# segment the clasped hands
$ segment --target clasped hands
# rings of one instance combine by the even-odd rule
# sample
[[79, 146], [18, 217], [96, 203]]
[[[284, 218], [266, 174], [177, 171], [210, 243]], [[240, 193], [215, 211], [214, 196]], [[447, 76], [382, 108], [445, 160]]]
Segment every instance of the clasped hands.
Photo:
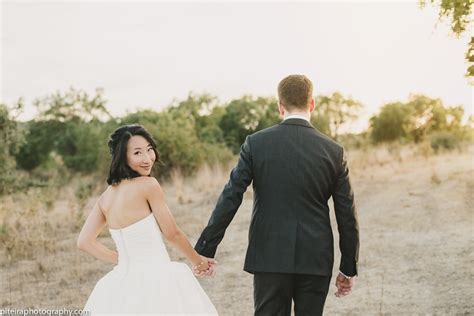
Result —
[[193, 265], [192, 268], [194, 275], [200, 277], [204, 277], [208, 276], [211, 277], [215, 276], [216, 270], [217, 261], [215, 259], [202, 256], [200, 256], [202, 261], [198, 263]]

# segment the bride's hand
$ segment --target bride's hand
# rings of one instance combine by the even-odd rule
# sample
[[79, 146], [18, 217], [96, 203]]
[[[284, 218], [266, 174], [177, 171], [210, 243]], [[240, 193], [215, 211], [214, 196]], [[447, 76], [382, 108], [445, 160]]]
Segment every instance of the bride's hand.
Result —
[[199, 262], [195, 262], [193, 266], [194, 269], [200, 272], [207, 271], [209, 268], [209, 264], [205, 257], [201, 256], [200, 255], [200, 260]]
[[216, 266], [217, 262], [215, 259], [202, 256], [201, 257], [201, 261], [193, 265], [192, 269], [195, 275], [200, 277], [209, 276], [214, 276], [216, 271]]

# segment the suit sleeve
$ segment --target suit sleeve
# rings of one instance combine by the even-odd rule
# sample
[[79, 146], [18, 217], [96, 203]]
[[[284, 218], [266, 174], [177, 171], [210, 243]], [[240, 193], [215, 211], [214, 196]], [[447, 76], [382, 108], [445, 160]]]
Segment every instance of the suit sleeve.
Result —
[[215, 208], [212, 213], [208, 223], [195, 246], [195, 250], [200, 254], [207, 257], [214, 258], [217, 248], [223, 238], [226, 230], [242, 202], [243, 195], [253, 178], [251, 148], [249, 135], [246, 139], [241, 148], [238, 163], [233, 169], [230, 174], [230, 178], [219, 197]]
[[339, 269], [344, 275], [351, 276], [357, 275], [357, 267], [359, 248], [359, 232], [357, 216], [354, 200], [354, 196], [349, 177], [349, 171], [345, 151], [343, 147], [341, 150], [339, 163], [340, 169], [333, 194], [333, 198], [335, 213], [339, 234], [339, 245], [341, 253], [341, 260]]

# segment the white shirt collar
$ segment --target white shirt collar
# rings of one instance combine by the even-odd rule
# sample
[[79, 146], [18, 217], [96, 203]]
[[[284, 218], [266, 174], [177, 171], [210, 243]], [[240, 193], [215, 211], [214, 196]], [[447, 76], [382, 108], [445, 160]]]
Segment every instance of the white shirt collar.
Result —
[[306, 120], [306, 121], [310, 122], [309, 115], [310, 114], [300, 113], [294, 113], [296, 114], [291, 114], [284, 117], [283, 121], [287, 120], [288, 119], [293, 119], [293, 118]]

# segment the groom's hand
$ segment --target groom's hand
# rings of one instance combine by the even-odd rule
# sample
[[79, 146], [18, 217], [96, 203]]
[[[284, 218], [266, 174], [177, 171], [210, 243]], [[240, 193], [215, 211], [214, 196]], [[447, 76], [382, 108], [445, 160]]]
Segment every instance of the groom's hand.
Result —
[[348, 278], [341, 273], [339, 273], [336, 279], [336, 283], [337, 291], [335, 294], [336, 297], [342, 297], [346, 295], [350, 294], [353, 289], [355, 283], [355, 279], [354, 277]]
[[216, 268], [217, 262], [216, 260], [212, 258], [208, 258], [203, 256], [201, 256], [202, 260], [206, 262], [208, 267], [207, 270], [201, 270], [197, 269], [194, 265], [193, 270], [193, 272], [195, 276], [201, 277], [210, 276], [214, 276], [216, 272]]

